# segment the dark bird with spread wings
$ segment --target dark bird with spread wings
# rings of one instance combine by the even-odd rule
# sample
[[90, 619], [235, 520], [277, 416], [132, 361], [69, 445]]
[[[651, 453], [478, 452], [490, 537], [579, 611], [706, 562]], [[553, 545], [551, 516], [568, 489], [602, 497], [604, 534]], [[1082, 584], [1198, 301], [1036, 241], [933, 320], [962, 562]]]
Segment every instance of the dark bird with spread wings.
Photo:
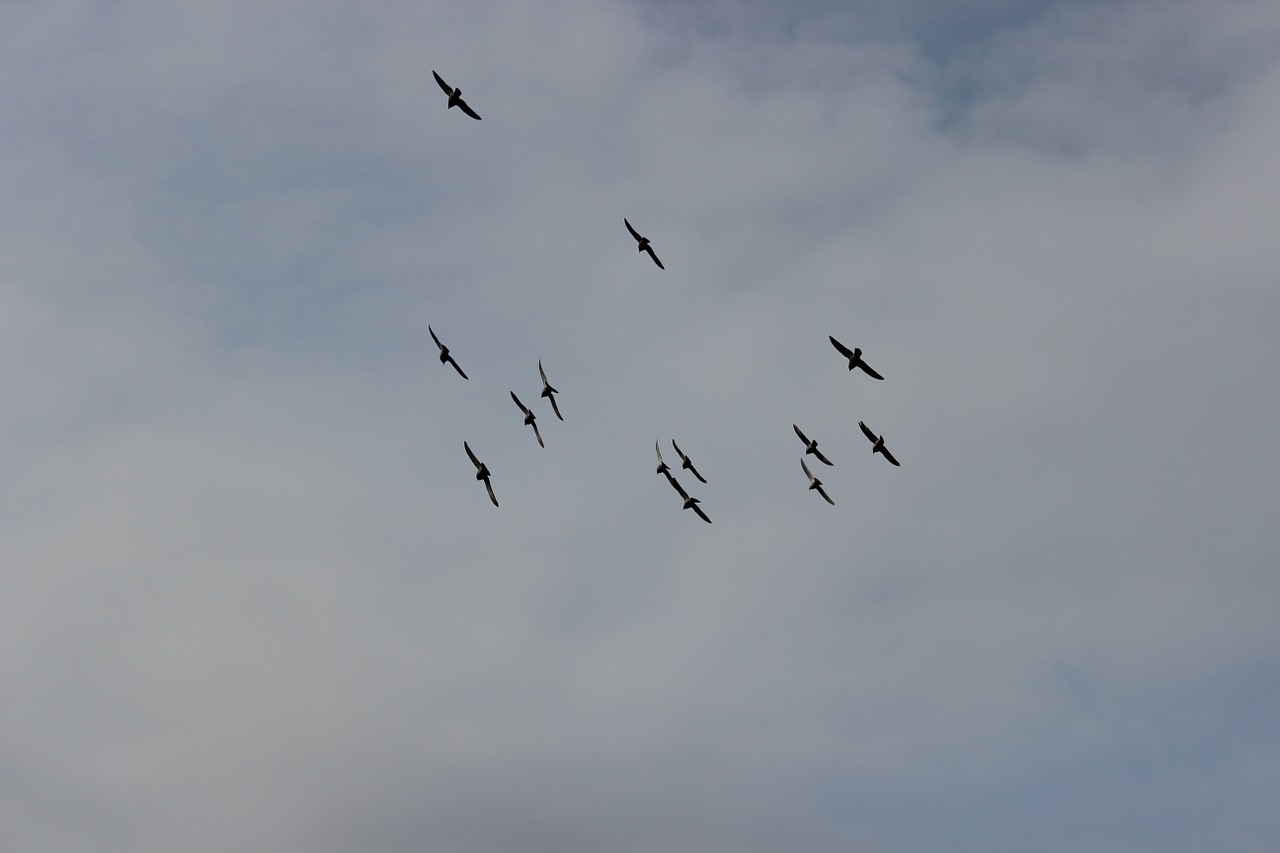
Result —
[[559, 392], [550, 385], [548, 381], [540, 360], [538, 364], [541, 380], [543, 385], [540, 396], [548, 399], [558, 419], [564, 420], [559, 410], [554, 395]]
[[900, 464], [886, 448], [883, 436], [878, 436], [863, 422], [859, 420], [859, 425], [862, 431], [873, 444], [872, 453], [881, 453], [893, 466], [900, 466]]
[[624, 223], [626, 227], [638, 244], [638, 251], [647, 252], [657, 266], [661, 269], [666, 269], [657, 256], [652, 247], [649, 239], [641, 236], [628, 221], [624, 217]]
[[444, 345], [429, 325], [429, 333], [439, 349], [439, 359], [442, 364], [446, 363], [451, 364], [460, 376], [465, 379], [469, 379], [451, 355], [449, 348]]
[[524, 414], [524, 418], [523, 423], [532, 427], [538, 442], [541, 447], [545, 447], [539, 431], [534, 413], [523, 404], [513, 392], [511, 392], [511, 397], [516, 404]]
[[817, 441], [808, 439], [798, 426], [793, 423], [793, 428], [798, 437], [805, 443], [805, 454], [812, 454], [821, 462], [829, 466], [834, 464], [822, 454], [818, 449]]
[[711, 524], [711, 520], [706, 514], [699, 505], [700, 502], [698, 498], [690, 497], [683, 487], [668, 472], [668, 480], [680, 495], [683, 499], [683, 509], [692, 509], [702, 520]]
[[484, 463], [480, 462], [467, 443], [464, 440], [464, 447], [468, 456], [476, 468], [476, 479], [483, 481], [493, 505], [497, 507], [498, 503], [490, 481], [490, 471]]
[[844, 356], [848, 359], [848, 369], [851, 371], [858, 368], [873, 378], [879, 380], [883, 380], [883, 376], [869, 366], [866, 362], [862, 360], [862, 351], [859, 347], [851, 350], [833, 337], [829, 335], [829, 339], [834, 347]]
[[815, 490], [830, 504], [834, 506], [835, 503], [822, 487], [822, 481], [815, 477], [808, 468], [803, 459], [801, 461], [802, 469], [809, 479], [809, 484], [808, 489]]
[[689, 471], [703, 484], [708, 483], [705, 479], [696, 469], [688, 456], [681, 450], [673, 439], [672, 442], [674, 448], [682, 461], [681, 468]]
[[455, 89], [449, 86], [441, 77], [438, 73], [433, 70], [433, 75], [438, 84], [448, 97], [448, 108], [452, 108], [456, 106], [463, 112], [474, 119], [479, 120], [482, 118], [461, 98], [461, 88]]
[[655, 450], [657, 454], [658, 461], [658, 465], [656, 469], [656, 473], [666, 475], [668, 479], [672, 479], [672, 475], [668, 466], [663, 459], [660, 449], [658, 440], [655, 440]]

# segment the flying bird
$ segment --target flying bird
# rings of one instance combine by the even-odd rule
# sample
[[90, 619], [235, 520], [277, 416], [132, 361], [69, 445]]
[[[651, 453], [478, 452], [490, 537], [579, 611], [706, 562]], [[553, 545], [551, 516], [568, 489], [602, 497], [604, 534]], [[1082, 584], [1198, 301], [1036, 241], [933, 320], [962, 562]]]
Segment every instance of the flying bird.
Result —
[[805, 454], [813, 454], [821, 462], [829, 466], [834, 464], [828, 459], [818, 450], [817, 441], [808, 439], [798, 426], [793, 424], [794, 431], [806, 446]]
[[540, 396], [548, 399], [558, 419], [564, 420], [553, 395], [559, 392], [549, 384], [540, 360], [539, 359], [538, 367], [543, 386], [541, 391]]
[[524, 405], [512, 391], [510, 396], [524, 414], [524, 418], [523, 423], [532, 427], [538, 442], [541, 447], [545, 447], [536, 423], [536, 418], [533, 412]]
[[671, 484], [681, 496], [683, 499], [683, 509], [691, 509], [703, 520], [708, 523], [712, 523], [710, 519], [701, 508], [699, 499], [691, 497], [678, 482], [668, 472], [668, 479]]
[[672, 442], [674, 448], [682, 461], [681, 468], [688, 470], [703, 484], [708, 483], [705, 479], [696, 469], [690, 459], [678, 446], [673, 439]]
[[656, 473], [666, 475], [668, 479], [673, 479], [669, 466], [665, 462], [662, 457], [659, 445], [659, 441], [655, 439], [655, 449], [659, 463], [656, 469]]
[[883, 436], [878, 436], [863, 422], [859, 420], [859, 425], [862, 431], [873, 444], [872, 453], [880, 452], [893, 466], [900, 466], [900, 464], [887, 449], [885, 445]]
[[494, 492], [490, 480], [490, 471], [484, 463], [480, 462], [467, 443], [464, 440], [464, 447], [468, 456], [476, 468], [476, 479], [484, 482], [488, 495], [495, 507], [499, 506]]
[[638, 243], [638, 251], [647, 252], [658, 267], [665, 270], [665, 267], [657, 256], [652, 247], [649, 239], [641, 236], [628, 221], [624, 217], [624, 222], [627, 228], [630, 233]]
[[461, 97], [462, 92], [460, 88], [456, 89], [452, 88], [442, 79], [438, 73], [433, 70], [433, 75], [438, 84], [448, 97], [448, 108], [459, 107], [461, 111], [476, 120], [482, 119]]
[[844, 356], [848, 359], [848, 369], [851, 371], [858, 368], [873, 378], [879, 380], [883, 380], [883, 376], [870, 367], [866, 362], [862, 360], [862, 351], [859, 347], [851, 350], [833, 337], [829, 335], [829, 339], [835, 348]]
[[822, 481], [815, 477], [808, 468], [803, 459], [801, 459], [801, 465], [804, 472], [807, 476], [809, 480], [809, 490], [815, 490], [830, 504], [834, 506], [835, 503], [822, 487]]
[[449, 348], [444, 345], [429, 326], [429, 333], [436, 344], [439, 348], [439, 359], [442, 364], [446, 363], [451, 364], [460, 376], [465, 379], [469, 378], [450, 354]]

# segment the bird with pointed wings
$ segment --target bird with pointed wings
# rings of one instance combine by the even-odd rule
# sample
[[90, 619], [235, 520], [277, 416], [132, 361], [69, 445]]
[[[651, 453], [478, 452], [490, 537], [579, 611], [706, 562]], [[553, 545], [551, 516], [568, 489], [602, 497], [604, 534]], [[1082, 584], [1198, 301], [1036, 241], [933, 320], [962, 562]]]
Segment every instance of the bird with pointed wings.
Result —
[[465, 440], [464, 447], [468, 456], [476, 468], [475, 478], [484, 482], [489, 497], [495, 507], [499, 505], [490, 481], [491, 474], [487, 466], [478, 459]]
[[823, 482], [815, 477], [805, 463], [801, 458], [801, 465], [803, 471], [809, 479], [809, 489], [814, 490], [830, 504], [834, 506], [836, 504], [823, 488]]
[[873, 443], [872, 453], [881, 453], [892, 465], [901, 467], [896, 458], [886, 449], [883, 435], [879, 436], [873, 431], [863, 422], [859, 420], [859, 425], [863, 433]]
[[438, 73], [433, 70], [432, 72], [436, 81], [448, 97], [448, 108], [452, 108], [456, 106], [464, 113], [476, 120], [481, 120], [481, 118], [461, 97], [462, 92], [460, 88], [455, 89], [448, 85], [441, 77]]
[[655, 439], [655, 450], [657, 454], [658, 464], [656, 469], [656, 473], [666, 475], [668, 479], [672, 479], [672, 475], [669, 467], [663, 458], [660, 450], [659, 441]]
[[559, 410], [554, 395], [559, 392], [549, 384], [541, 362], [539, 359], [538, 366], [543, 388], [542, 388], [540, 396], [548, 399], [558, 419], [564, 420]]
[[671, 443], [682, 461], [681, 468], [690, 471], [701, 483], [706, 484], [706, 480], [697, 470], [694, 466], [689, 456], [681, 450], [673, 439]]
[[661, 269], [665, 269], [663, 264], [654, 251], [649, 239], [641, 236], [625, 217], [624, 223], [629, 232], [637, 242], [639, 252], [647, 252], [656, 265]]
[[452, 356], [448, 347], [443, 344], [429, 325], [429, 332], [433, 340], [439, 348], [439, 359], [442, 364], [451, 364], [460, 376], [466, 380], [468, 377]]
[[691, 509], [703, 520], [708, 523], [712, 523], [710, 519], [699, 505], [700, 502], [698, 498], [690, 497], [683, 487], [668, 472], [668, 480], [673, 487], [680, 495], [683, 499], [683, 509]]
[[805, 443], [805, 454], [812, 454], [821, 462], [829, 466], [834, 464], [818, 450], [818, 445], [816, 440], [810, 440], [800, 429], [797, 425], [793, 424], [793, 428], [798, 437]]
[[858, 348], [850, 349], [832, 336], [829, 336], [830, 343], [848, 360], [848, 369], [851, 371], [857, 368], [873, 378], [879, 380], [883, 380], [883, 376], [869, 366], [862, 358], [862, 350]]
[[514, 392], [510, 392], [513, 400], [524, 414], [524, 424], [532, 427], [538, 442], [541, 447], [545, 447], [536, 422], [536, 417], [533, 412], [524, 405], [517, 397]]

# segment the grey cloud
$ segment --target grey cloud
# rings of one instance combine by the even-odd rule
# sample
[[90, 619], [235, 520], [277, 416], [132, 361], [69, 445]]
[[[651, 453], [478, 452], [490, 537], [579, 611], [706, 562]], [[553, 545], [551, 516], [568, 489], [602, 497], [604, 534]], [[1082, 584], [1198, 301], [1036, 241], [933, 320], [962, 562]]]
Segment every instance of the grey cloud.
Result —
[[[1280, 836], [1266, 793], [1275, 783], [1275, 488], [1276, 250], [1274, 236], [1277, 19], [1270, 6], [966, 4], [959, 12], [884, 3], [685, 6], [583, 2], [355, 8], [322, 4], [3, 8], [0, 15], [3, 114], [0, 305], [0, 666], [7, 698], [0, 742], [15, 819], [0, 829], [6, 850], [469, 849], [776, 850], [1264, 849]], [[677, 439], [709, 481], [682, 480], [716, 522], [702, 525], [654, 470], [652, 443]], [[800, 422], [836, 463], [821, 474], [836, 508], [807, 493], [791, 423]], [[429, 75], [432, 67], [463, 88], [485, 121], [454, 121]], [[861, 344], [886, 382], [855, 382], [826, 336]], [[465, 439], [488, 463], [502, 507], [491, 507], [462, 448]], [[624, 215], [656, 242], [666, 273], [637, 257]], [[871, 457], [859, 419], [885, 433], [902, 469]], [[537, 398], [539, 358], [560, 392], [563, 423]], [[507, 394], [536, 409], [547, 447], [536, 448]], [[439, 365], [427, 323], [452, 347], [471, 382]]]

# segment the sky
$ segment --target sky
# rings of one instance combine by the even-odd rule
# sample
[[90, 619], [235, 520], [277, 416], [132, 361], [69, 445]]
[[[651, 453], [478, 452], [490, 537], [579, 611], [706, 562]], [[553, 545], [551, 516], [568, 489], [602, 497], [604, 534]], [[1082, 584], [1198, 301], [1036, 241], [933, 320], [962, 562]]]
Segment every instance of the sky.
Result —
[[[1258, 2], [539, 2], [10, 2], [0, 6], [0, 841], [6, 851], [613, 851], [635, 853], [798, 851], [1272, 851], [1280, 847], [1280, 445], [1280, 165], [1280, 5]], [[656, 471], [655, 440], [672, 463], [674, 438], [708, 481], [676, 473], [714, 523], [702, 523]], [[797, 424], [835, 464], [811, 464], [836, 506], [807, 490]], [[861, 348], [884, 382], [850, 370], [827, 336]], [[462, 90], [482, 122], [449, 108], [431, 70]], [[901, 468], [873, 455], [858, 421], [884, 435]], [[492, 470], [495, 509], [464, 452], [464, 440]], [[539, 396], [538, 360], [557, 389], [563, 422]], [[651, 239], [665, 271], [637, 251], [623, 218]], [[469, 381], [439, 362], [427, 325], [449, 346]], [[509, 393], [532, 407], [547, 446], [539, 448]]]

